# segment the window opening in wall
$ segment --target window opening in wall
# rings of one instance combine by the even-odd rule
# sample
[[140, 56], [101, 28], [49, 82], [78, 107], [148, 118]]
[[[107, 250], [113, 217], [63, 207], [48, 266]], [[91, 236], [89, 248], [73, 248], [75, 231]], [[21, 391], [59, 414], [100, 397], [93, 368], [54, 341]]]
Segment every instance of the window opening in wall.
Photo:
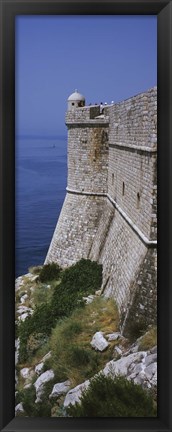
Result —
[[74, 106], [74, 102], [72, 102], [72, 106]]
[[114, 185], [114, 172], [112, 175], [112, 185]]
[[125, 191], [125, 183], [123, 181], [122, 188], [122, 194], [124, 197]]
[[79, 101], [81, 102], [78, 102], [78, 107], [83, 107], [84, 106], [84, 102], [83, 101]]
[[137, 209], [141, 208], [140, 207], [140, 194], [138, 191], [137, 196]]

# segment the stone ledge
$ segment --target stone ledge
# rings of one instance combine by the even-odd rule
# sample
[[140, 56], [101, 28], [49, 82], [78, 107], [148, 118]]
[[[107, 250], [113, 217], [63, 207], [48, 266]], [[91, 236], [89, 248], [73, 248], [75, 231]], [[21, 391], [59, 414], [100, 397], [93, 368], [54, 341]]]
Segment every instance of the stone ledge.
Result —
[[134, 231], [139, 237], [142, 241], [147, 247], [157, 247], [157, 240], [149, 240], [141, 231], [132, 221], [120, 207], [111, 196], [107, 193], [97, 193], [89, 191], [84, 191], [74, 190], [67, 187], [66, 190], [69, 193], [79, 195], [93, 196], [102, 197], [108, 198], [108, 199], [112, 204], [119, 212], [121, 215]]

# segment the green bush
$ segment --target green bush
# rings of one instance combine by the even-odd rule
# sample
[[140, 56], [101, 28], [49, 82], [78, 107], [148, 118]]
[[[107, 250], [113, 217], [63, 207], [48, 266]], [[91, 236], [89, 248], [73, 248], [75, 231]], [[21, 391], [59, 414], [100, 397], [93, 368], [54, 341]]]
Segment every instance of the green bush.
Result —
[[[43, 338], [49, 335], [54, 322], [54, 318], [51, 313], [51, 304], [45, 303], [37, 307], [32, 315], [27, 317], [24, 321], [19, 324], [18, 331], [19, 336], [20, 340], [19, 357], [19, 362], [23, 362], [28, 360], [29, 356], [31, 355], [31, 351], [29, 346], [27, 347], [28, 342], [31, 335], [33, 336], [39, 332], [39, 336]], [[37, 348], [40, 348], [40, 344]], [[36, 350], [34, 348], [34, 353]]]
[[34, 332], [36, 333], [32, 333], [27, 340], [27, 350], [28, 358], [29, 358], [35, 354], [38, 349], [39, 349], [46, 344], [48, 336], [42, 333], [38, 333]]
[[80, 292], [84, 295], [87, 295], [93, 293], [101, 287], [102, 279], [102, 265], [97, 263], [97, 262], [82, 258], [82, 259], [72, 266], [64, 271], [62, 275], [62, 285], [67, 291], [71, 291]]
[[55, 315], [61, 317], [70, 315], [76, 307], [81, 307], [84, 305], [83, 296], [93, 293], [99, 288], [101, 287], [102, 279], [102, 266], [91, 260], [82, 259], [74, 265], [64, 271], [62, 275], [62, 279], [60, 284], [55, 288], [52, 299], [53, 310]]
[[153, 399], [151, 395], [139, 385], [137, 385], [121, 376], [118, 376], [114, 378], [101, 374], [92, 380], [88, 389], [83, 394], [80, 402], [67, 408], [67, 415], [74, 417], [156, 417], [156, 411]]
[[39, 274], [39, 281], [42, 282], [52, 281], [53, 280], [58, 279], [59, 275], [61, 271], [61, 269], [57, 263], [52, 262], [52, 263], [44, 265], [41, 270]]

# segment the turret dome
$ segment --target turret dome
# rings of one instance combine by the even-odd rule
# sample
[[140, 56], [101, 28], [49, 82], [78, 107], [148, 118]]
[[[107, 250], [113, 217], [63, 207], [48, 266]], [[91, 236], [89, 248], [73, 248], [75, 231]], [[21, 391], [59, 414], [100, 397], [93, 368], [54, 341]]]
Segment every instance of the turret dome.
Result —
[[85, 101], [85, 97], [81, 94], [79, 93], [77, 89], [76, 89], [74, 93], [73, 93], [69, 96], [68, 101]]
[[77, 108], [84, 107], [85, 105], [85, 97], [81, 94], [79, 93], [77, 89], [76, 89], [74, 93], [71, 94], [68, 98], [68, 110], [73, 110]]

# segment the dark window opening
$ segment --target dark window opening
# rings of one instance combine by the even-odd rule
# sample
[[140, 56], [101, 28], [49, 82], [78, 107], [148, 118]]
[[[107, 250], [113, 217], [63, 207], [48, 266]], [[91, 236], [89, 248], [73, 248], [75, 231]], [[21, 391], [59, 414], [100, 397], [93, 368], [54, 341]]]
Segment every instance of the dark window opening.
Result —
[[102, 133], [102, 140], [101, 138], [102, 143], [104, 143], [108, 142], [108, 133], [107, 132], [103, 130]]
[[137, 196], [137, 209], [141, 208], [140, 207], [140, 194], [138, 191]]
[[74, 102], [72, 102], [72, 106], [74, 106]]
[[125, 183], [123, 181], [122, 188], [122, 194], [124, 197], [125, 191]]
[[112, 185], [114, 185], [114, 172], [112, 175]]
[[83, 107], [84, 105], [84, 101], [80, 101], [79, 103], [78, 101], [78, 107]]

